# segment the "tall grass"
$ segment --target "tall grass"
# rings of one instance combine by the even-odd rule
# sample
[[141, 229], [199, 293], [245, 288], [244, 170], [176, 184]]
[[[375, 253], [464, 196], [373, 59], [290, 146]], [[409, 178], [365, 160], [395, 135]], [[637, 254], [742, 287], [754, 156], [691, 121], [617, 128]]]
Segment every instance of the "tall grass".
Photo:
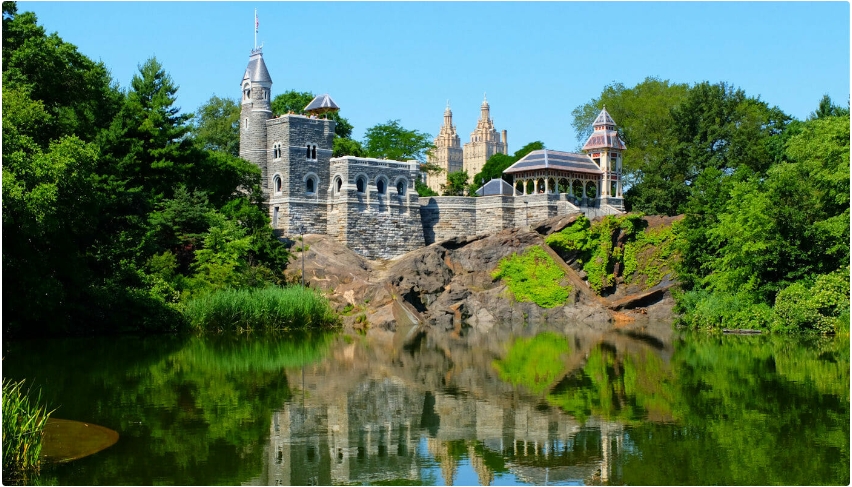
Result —
[[39, 458], [42, 447], [43, 431], [48, 418], [52, 411], [48, 412], [45, 405], [41, 404], [41, 393], [32, 401], [29, 396], [30, 391], [23, 388], [24, 380], [17, 382], [2, 378], [2, 424], [3, 480], [25, 478], [31, 473], [38, 471], [40, 464]]
[[184, 313], [192, 328], [201, 331], [272, 331], [317, 328], [329, 328], [338, 324], [338, 317], [324, 297], [314, 290], [294, 286], [285, 288], [270, 287], [259, 289], [227, 289], [218, 291], [190, 300], [185, 304]]

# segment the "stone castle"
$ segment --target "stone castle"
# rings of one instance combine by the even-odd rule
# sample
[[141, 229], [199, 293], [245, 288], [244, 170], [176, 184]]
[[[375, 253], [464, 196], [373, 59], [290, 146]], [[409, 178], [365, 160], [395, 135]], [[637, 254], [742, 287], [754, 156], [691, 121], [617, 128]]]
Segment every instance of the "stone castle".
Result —
[[[273, 227], [279, 235], [291, 237], [300, 233], [328, 234], [366, 258], [392, 258], [432, 243], [455, 237], [495, 232], [503, 229], [524, 226], [558, 215], [581, 212], [590, 217], [623, 212], [621, 180], [621, 153], [625, 148], [616, 131], [614, 122], [604, 108], [594, 123], [594, 131], [580, 154], [547, 150], [533, 151], [503, 172], [512, 185], [498, 178], [483, 186], [480, 197], [418, 197], [414, 183], [420, 172], [419, 161], [397, 161], [348, 156], [332, 158], [335, 121], [320, 117], [323, 109], [336, 106], [327, 95], [318, 97], [307, 108], [308, 116], [291, 114], [274, 117], [270, 106], [272, 81], [260, 49], [253, 49], [241, 84], [240, 156], [259, 167]], [[438, 138], [446, 151], [436, 151], [436, 157], [443, 157], [448, 168], [464, 167], [471, 176], [480, 171], [488, 157], [498, 152], [507, 153], [506, 131], [499, 138], [490, 115], [490, 108], [486, 99], [481, 106], [481, 117], [469, 143], [461, 150], [449, 107], [445, 112], [444, 124]]]

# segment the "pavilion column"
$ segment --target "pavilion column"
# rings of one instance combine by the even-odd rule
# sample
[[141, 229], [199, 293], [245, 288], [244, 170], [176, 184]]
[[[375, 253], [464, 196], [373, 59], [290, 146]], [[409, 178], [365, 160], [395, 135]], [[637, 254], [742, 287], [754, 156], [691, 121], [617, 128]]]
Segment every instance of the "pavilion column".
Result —
[[527, 195], [527, 187], [528, 181], [527, 179], [523, 179], [523, 195]]
[[573, 191], [573, 184], [574, 180], [572, 179], [568, 179], [569, 191], [569, 195], [573, 197], [574, 196]]
[[545, 193], [549, 193], [549, 178], [545, 178], [544, 180], [545, 188]]
[[586, 191], [586, 181], [582, 181], [582, 185], [583, 191], [582, 198], [585, 199], [587, 198]]

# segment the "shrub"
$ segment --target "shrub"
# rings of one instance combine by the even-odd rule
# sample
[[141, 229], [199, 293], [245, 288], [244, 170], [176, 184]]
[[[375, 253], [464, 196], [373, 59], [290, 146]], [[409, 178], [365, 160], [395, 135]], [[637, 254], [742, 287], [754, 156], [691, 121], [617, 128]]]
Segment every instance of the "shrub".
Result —
[[42, 446], [43, 431], [46, 423], [52, 411], [47, 411], [46, 406], [41, 404], [41, 393], [32, 401], [29, 396], [30, 390], [24, 391], [23, 387], [24, 381], [16, 382], [2, 378], [2, 438], [3, 460], [3, 480], [13, 479], [21, 477], [25, 478], [31, 473], [38, 471], [40, 464], [39, 458]]
[[755, 303], [746, 295], [733, 295], [725, 293], [714, 293], [704, 290], [695, 290], [679, 295], [676, 311], [683, 313], [679, 320], [680, 324], [699, 329], [720, 329], [724, 328], [739, 329], [768, 329], [773, 319], [772, 308], [763, 303]]
[[271, 286], [266, 288], [256, 289], [227, 289], [216, 291], [188, 300], [184, 308], [184, 313], [193, 329], [211, 331], [246, 331], [253, 330], [274, 331], [290, 329], [323, 328], [336, 326], [338, 318], [325, 297], [313, 290], [296, 286], [284, 288]]
[[531, 246], [522, 255], [514, 254], [501, 260], [491, 277], [495, 279], [502, 279], [506, 284], [517, 301], [533, 302], [544, 308], [551, 308], [565, 304], [571, 290], [571, 286], [562, 286], [561, 282], [565, 276], [564, 272], [543, 249], [537, 246]]
[[845, 268], [832, 273], [819, 276], [811, 287], [804, 282], [799, 281], [781, 290], [776, 297], [772, 330], [787, 332], [810, 331], [826, 334], [848, 329], [848, 319], [850, 302], [849, 269]]

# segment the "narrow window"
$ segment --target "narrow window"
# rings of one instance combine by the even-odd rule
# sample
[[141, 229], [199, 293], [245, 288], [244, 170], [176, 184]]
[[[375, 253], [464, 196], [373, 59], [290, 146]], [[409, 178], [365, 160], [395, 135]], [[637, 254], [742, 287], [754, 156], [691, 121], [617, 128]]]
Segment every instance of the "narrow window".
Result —
[[310, 159], [311, 155], [311, 150], [310, 145], [306, 145], [306, 158], [309, 159]]
[[311, 159], [317, 160], [316, 148], [317, 149], [316, 145], [313, 145], [312, 150]]
[[342, 180], [339, 178], [337, 178], [336, 183], [337, 193], [341, 192], [342, 186]]
[[273, 221], [272, 226], [275, 228], [279, 227], [278, 226], [279, 207], [274, 207], [273, 217]]
[[274, 180], [274, 184], [275, 192], [281, 192], [282, 190], [282, 181], [280, 177], [276, 176]]
[[405, 185], [403, 181], [399, 181], [397, 184], [397, 193], [402, 196], [403, 195], [405, 194]]
[[377, 192], [380, 194], [385, 194], [385, 184], [384, 180], [380, 179], [379, 179], [376, 184], [377, 188]]
[[248, 129], [248, 119], [247, 117], [244, 121], [244, 128]]
[[314, 182], [313, 178], [309, 178], [306, 182], [306, 191], [309, 193], [314, 193]]
[[356, 182], [356, 186], [357, 192], [362, 193], [364, 192], [364, 179], [362, 178], [358, 178]]

